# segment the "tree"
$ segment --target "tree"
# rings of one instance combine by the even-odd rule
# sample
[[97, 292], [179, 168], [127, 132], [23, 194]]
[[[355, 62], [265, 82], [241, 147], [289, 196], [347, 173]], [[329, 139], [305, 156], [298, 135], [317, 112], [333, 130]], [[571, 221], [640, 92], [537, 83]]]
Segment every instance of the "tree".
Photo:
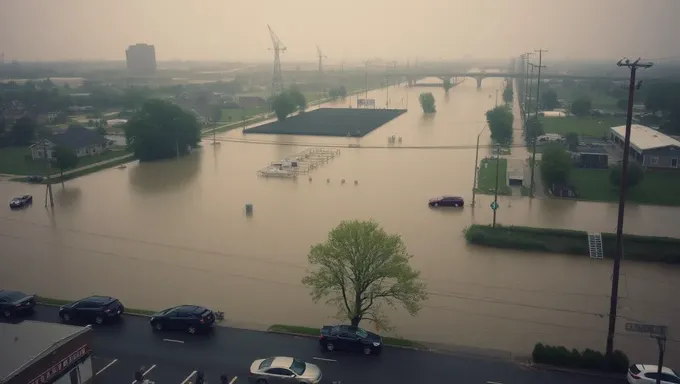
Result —
[[508, 104], [512, 103], [513, 97], [513, 91], [512, 82], [508, 81], [503, 92], [503, 98], [504, 102]]
[[486, 117], [489, 128], [491, 132], [491, 138], [499, 144], [508, 144], [512, 142], [513, 132], [512, 126], [514, 117], [510, 109], [505, 104], [494, 108], [486, 112]]
[[419, 97], [420, 103], [424, 113], [434, 113], [436, 112], [436, 108], [435, 101], [433, 94], [428, 92], [429, 93], [421, 93]]
[[335, 87], [330, 89], [329, 92], [329, 97], [334, 100], [340, 98], [345, 98], [347, 95], [347, 90], [345, 86], [338, 86], [340, 87]]
[[25, 146], [30, 145], [33, 141], [35, 134], [37, 126], [36, 121], [32, 118], [28, 116], [24, 116], [15, 121], [10, 131], [10, 136], [12, 144], [16, 146]]
[[342, 222], [328, 234], [327, 240], [312, 247], [308, 256], [309, 262], [314, 268], [301, 282], [311, 288], [311, 295], [315, 303], [322, 299], [338, 307], [338, 317], [349, 320], [353, 326], [357, 326], [364, 318], [385, 327], [389, 324], [380, 309], [383, 304], [393, 308], [399, 303], [413, 316], [417, 314], [420, 308], [420, 302], [427, 299], [426, 286], [419, 278], [420, 274], [408, 264], [411, 257], [399, 235], [389, 235], [376, 222], [352, 220]]
[[304, 111], [307, 107], [307, 102], [305, 97], [303, 93], [295, 86], [291, 86], [289, 92], [288, 90], [288, 94], [292, 101], [295, 105], [299, 111]]
[[548, 89], [541, 93], [541, 102], [543, 106], [544, 110], [553, 110], [559, 105], [558, 98], [556, 91], [552, 89]]
[[[630, 162], [627, 169], [626, 188], [633, 188], [638, 185], [643, 181], [644, 177], [644, 170], [642, 166], [635, 162]], [[611, 170], [610, 177], [610, 181], [612, 185], [616, 188], [620, 188], [622, 173], [622, 167], [620, 164], [615, 166]]]
[[125, 135], [129, 147], [141, 161], [150, 161], [171, 158], [177, 156], [177, 151], [181, 155], [188, 153], [189, 148], [196, 148], [200, 139], [200, 128], [195, 116], [183, 110], [177, 105], [158, 99], [149, 99], [143, 105], [140, 110], [136, 111], [124, 126]]
[[578, 134], [574, 132], [570, 132], [565, 135], [565, 140], [570, 151], [575, 151], [578, 146], [580, 142], [580, 140]]
[[271, 102], [272, 107], [279, 121], [284, 121], [289, 115], [295, 111], [296, 107], [295, 101], [292, 98], [288, 92], [283, 92], [277, 96], [275, 96]]
[[536, 138], [544, 134], [544, 129], [541, 121], [534, 116], [532, 116], [526, 123], [526, 128], [524, 133], [525, 137], [525, 141], [528, 143], [532, 143]]
[[542, 177], [548, 186], [555, 184], [567, 183], [572, 167], [572, 160], [568, 153], [564, 149], [559, 146], [554, 145], [546, 149], [543, 154], [541, 159], [540, 168]]
[[443, 82], [443, 87], [446, 93], [448, 93], [448, 92], [453, 86], [449, 78], [445, 78]]
[[60, 177], [63, 187], [64, 179], [64, 170], [70, 169], [75, 167], [78, 163], [78, 158], [75, 152], [68, 148], [61, 146], [57, 146], [54, 151], [53, 157], [53, 161], [55, 165], [59, 168], [60, 172]]
[[625, 111], [627, 110], [628, 102], [628, 100], [624, 99], [619, 99], [616, 105], [618, 109]]
[[579, 98], [573, 101], [570, 108], [572, 113], [577, 116], [587, 116], [592, 108], [592, 103], [590, 99], [583, 97], [584, 98]]

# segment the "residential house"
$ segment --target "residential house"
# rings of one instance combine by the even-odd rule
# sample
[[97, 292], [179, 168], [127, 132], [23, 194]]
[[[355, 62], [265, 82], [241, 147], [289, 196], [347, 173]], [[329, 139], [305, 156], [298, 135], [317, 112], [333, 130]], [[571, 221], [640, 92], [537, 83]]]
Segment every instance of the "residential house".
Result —
[[[630, 158], [636, 161], [644, 167], [655, 168], [664, 168], [671, 169], [679, 167], [680, 157], [680, 141], [651, 128], [636, 124], [631, 125], [630, 148]], [[625, 137], [625, 126], [610, 127], [610, 138], [618, 148], [622, 149]]]
[[570, 151], [570, 154], [575, 166], [580, 168], [603, 169], [607, 169], [609, 164], [609, 159], [607, 151], [604, 148], [595, 146], [579, 146]]
[[33, 159], [49, 159], [53, 158], [55, 148], [59, 146], [65, 147], [73, 150], [79, 157], [97, 155], [102, 153], [109, 149], [112, 142], [103, 136], [94, 131], [82, 126], [70, 126], [64, 132], [53, 134], [50, 138], [43, 139], [30, 146]]

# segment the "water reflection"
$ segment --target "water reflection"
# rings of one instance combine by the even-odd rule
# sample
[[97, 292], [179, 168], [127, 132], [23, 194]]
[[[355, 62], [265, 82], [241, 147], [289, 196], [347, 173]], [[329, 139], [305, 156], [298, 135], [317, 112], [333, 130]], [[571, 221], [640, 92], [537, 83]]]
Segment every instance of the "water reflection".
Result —
[[171, 159], [163, 161], [146, 163], [141, 162], [131, 169], [129, 173], [130, 184], [135, 191], [147, 194], [177, 192], [188, 186], [190, 182], [196, 177], [200, 168], [203, 150], [197, 150], [190, 154], [179, 159]]
[[435, 123], [435, 119], [436, 115], [435, 113], [423, 113], [420, 119], [420, 124], [418, 124], [422, 127], [433, 127]]
[[53, 188], [53, 196], [56, 204], [61, 208], [76, 209], [79, 205], [81, 201], [81, 197], [82, 193], [80, 187], [66, 186], [61, 187]]

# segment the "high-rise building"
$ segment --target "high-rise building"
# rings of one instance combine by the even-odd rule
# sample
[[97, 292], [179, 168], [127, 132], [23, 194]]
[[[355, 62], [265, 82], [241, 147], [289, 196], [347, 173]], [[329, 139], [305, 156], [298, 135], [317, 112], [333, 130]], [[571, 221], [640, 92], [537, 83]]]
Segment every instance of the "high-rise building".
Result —
[[157, 67], [155, 53], [155, 48], [153, 45], [143, 44], [137, 44], [128, 47], [126, 54], [127, 68], [128, 70], [137, 74], [153, 74]]

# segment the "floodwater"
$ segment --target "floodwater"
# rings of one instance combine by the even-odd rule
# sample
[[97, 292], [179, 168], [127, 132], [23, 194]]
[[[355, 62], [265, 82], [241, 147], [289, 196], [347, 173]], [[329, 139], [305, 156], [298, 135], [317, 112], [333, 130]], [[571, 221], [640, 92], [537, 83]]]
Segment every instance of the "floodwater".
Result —
[[[361, 139], [246, 135], [236, 129], [217, 138], [276, 142], [281, 145], [226, 142], [215, 147], [204, 141], [204, 148], [183, 159], [149, 164], [131, 164], [125, 169], [110, 169], [54, 186], [55, 210], [43, 209], [44, 187], [5, 182], [0, 183], [0, 201], [25, 192], [35, 195], [35, 205], [23, 211], [0, 210], [0, 280], [4, 286], [62, 298], [76, 298], [95, 293], [117, 296], [129, 307], [156, 309], [183, 303], [203, 304], [224, 312], [229, 324], [252, 327], [281, 323], [316, 326], [333, 321], [334, 310], [311, 302], [307, 289], [299, 283], [307, 267], [306, 256], [310, 246], [325, 239], [326, 233], [343, 219], [376, 219], [387, 231], [401, 234], [431, 295], [416, 318], [400, 310], [389, 312], [395, 334], [406, 338], [529, 355], [535, 341], [604, 350], [609, 302], [611, 262], [581, 257], [511, 251], [467, 246], [461, 232], [472, 223], [491, 223], [491, 196], [477, 195], [477, 209], [428, 210], [426, 199], [440, 194], [460, 194], [470, 201], [477, 134], [484, 128], [484, 112], [494, 105], [501, 79], [485, 79], [481, 91], [471, 79], [452, 89], [447, 97], [439, 88], [389, 89], [391, 107], [408, 106], [409, 112]], [[680, 308], [673, 292], [679, 290], [678, 268], [664, 265], [623, 262], [617, 345], [638, 361], [655, 361], [656, 343], [648, 337], [624, 334], [626, 319], [670, 325], [672, 339], [674, 326], [680, 325]], [[613, 204], [537, 199], [501, 196], [498, 223], [613, 232], [618, 208]], [[304, 150], [303, 144], [326, 143], [386, 146], [388, 135], [402, 137], [401, 148], [343, 148], [339, 157], [299, 180], [257, 178], [256, 172], [271, 162]], [[677, 208], [628, 205], [625, 232], [680, 237]], [[425, 118], [418, 104], [419, 92], [434, 92], [438, 113]], [[670, 341], [667, 354], [669, 365], [680, 362], [679, 345]], [[487, 128], [482, 134], [480, 157], [491, 155]], [[371, 91], [379, 106], [385, 105], [386, 90]], [[243, 213], [246, 202], [255, 205], [252, 218]], [[452, 146], [447, 149], [404, 148], [416, 146]]]

